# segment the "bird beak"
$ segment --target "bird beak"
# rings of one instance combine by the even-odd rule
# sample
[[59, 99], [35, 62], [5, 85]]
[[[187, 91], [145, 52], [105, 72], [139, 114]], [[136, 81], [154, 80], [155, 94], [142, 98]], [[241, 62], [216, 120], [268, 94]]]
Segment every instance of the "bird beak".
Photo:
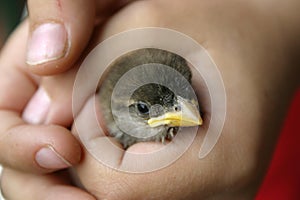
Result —
[[150, 118], [148, 121], [149, 126], [152, 127], [157, 127], [162, 125], [166, 125], [172, 127], [188, 127], [202, 125], [203, 121], [201, 117], [198, 109], [196, 105], [191, 102], [184, 99], [180, 97], [178, 100], [180, 107], [180, 111], [178, 111], [168, 112], [163, 115], [158, 117]]

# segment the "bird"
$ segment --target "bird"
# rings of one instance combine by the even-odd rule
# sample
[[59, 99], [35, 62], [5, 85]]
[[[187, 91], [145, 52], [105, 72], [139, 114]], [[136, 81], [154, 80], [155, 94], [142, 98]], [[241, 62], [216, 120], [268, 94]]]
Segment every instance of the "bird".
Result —
[[[166, 50], [154, 48], [144, 48], [131, 51], [121, 56], [111, 63], [100, 80], [97, 91], [97, 95], [100, 107], [100, 112], [102, 120], [101, 124], [104, 126], [108, 136], [115, 137], [125, 150], [135, 143], [142, 142], [152, 141], [165, 143], [166, 140], [172, 140], [181, 127], [201, 126], [203, 122], [199, 108], [198, 101], [191, 88], [192, 73], [186, 60], [182, 57], [172, 52]], [[128, 94], [128, 88], [135, 88], [132, 94]], [[145, 83], [145, 79], [151, 79], [149, 83]], [[128, 73], [130, 77], [124, 78]], [[115, 92], [117, 86], [119, 90]], [[162, 85], [160, 82], [167, 83]], [[152, 81], [158, 78], [158, 81]], [[134, 73], [136, 68], [137, 74]]]

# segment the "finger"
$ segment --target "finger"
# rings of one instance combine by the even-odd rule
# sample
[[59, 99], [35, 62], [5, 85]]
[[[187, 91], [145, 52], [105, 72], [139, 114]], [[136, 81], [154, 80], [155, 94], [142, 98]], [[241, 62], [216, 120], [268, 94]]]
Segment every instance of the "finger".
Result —
[[72, 187], [70, 184], [70, 180], [66, 173], [67, 172], [57, 174], [43, 175], [45, 176], [28, 174], [13, 170], [9, 169], [4, 169], [2, 178], [1, 183], [2, 191], [5, 197], [6, 198], [12, 200], [21, 200], [25, 199], [36, 200], [44, 200], [42, 199], [53, 200], [63, 199], [66, 200], [96, 200], [93, 196], [82, 190], [76, 187]]
[[26, 71], [25, 62], [25, 46], [28, 28], [28, 23], [25, 21], [16, 31], [9, 40], [2, 52], [0, 58], [0, 147], [0, 163], [17, 169], [35, 172], [47, 172], [67, 167], [80, 161], [81, 149], [76, 139], [70, 133], [67, 129], [61, 127], [53, 126], [46, 127], [44, 126], [32, 126], [26, 125], [20, 117], [23, 109], [35, 91], [38, 83], [38, 78], [32, 76]]
[[[19, 170], [25, 171], [45, 173], [69, 167], [80, 161], [81, 153], [81, 149], [76, 139], [72, 136], [68, 130], [59, 126], [40, 126], [18, 125], [8, 129], [4, 134], [3, 132], [0, 141], [0, 152], [6, 152], [0, 154], [0, 160], [3, 165], [12, 167]], [[5, 115], [9, 118], [0, 124], [8, 124], [8, 120], [12, 121], [13, 116]], [[0, 129], [3, 130], [3, 125], [1, 125]], [[4, 115], [2, 111], [0, 115]]]
[[68, 0], [60, 1], [62, 0], [29, 0], [28, 3], [30, 26], [30, 33], [28, 41], [27, 63], [29, 64], [31, 71], [37, 74], [47, 75], [59, 73], [67, 70], [74, 64], [81, 54], [88, 42], [93, 29], [95, 17], [95, 4], [93, 0], [80, 0], [76, 1]]
[[55, 124], [60, 125], [66, 127], [70, 127], [73, 120], [72, 107], [72, 94], [75, 76], [76, 76], [77, 68], [78, 67], [74, 68], [66, 73], [61, 74], [49, 77], [45, 77], [41, 82], [38, 90], [30, 100], [25, 109], [22, 116], [25, 121], [31, 124]]

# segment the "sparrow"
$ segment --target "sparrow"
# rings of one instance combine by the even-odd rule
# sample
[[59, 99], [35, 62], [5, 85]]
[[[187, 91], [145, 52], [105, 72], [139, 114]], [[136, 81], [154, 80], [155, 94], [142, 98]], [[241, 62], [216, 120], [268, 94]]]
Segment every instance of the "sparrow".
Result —
[[[186, 60], [180, 56], [174, 53], [165, 50], [153, 48], [145, 48], [132, 51], [116, 59], [106, 70], [104, 78], [100, 80], [97, 92], [100, 108], [102, 122], [108, 135], [114, 137], [122, 144], [125, 149], [138, 142], [154, 141], [165, 143], [166, 140], [172, 140], [181, 127], [201, 126], [203, 122], [200, 114], [198, 101], [189, 89], [189, 83], [191, 85], [192, 73]], [[156, 78], [168, 84], [163, 85], [156, 82], [152, 82], [141, 85], [137, 85], [150, 77], [152, 81]], [[134, 86], [136, 89], [127, 97], [126, 88]], [[133, 70], [140, 66], [144, 66], [141, 73], [135, 75]], [[123, 89], [118, 92], [114, 90], [120, 80], [122, 80], [121, 85]], [[176, 72], [172, 74], [170, 70], [163, 70], [162, 66], [166, 66]], [[131, 72], [131, 78], [121, 79], [129, 72]], [[180, 92], [176, 92], [171, 88], [177, 88]]]

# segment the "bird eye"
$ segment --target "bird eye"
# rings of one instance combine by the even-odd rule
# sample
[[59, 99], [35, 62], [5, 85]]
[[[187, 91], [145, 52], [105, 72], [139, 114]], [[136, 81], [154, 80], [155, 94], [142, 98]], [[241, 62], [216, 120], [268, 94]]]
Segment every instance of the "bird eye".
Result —
[[138, 104], [137, 102], [137, 107], [138, 111], [142, 114], [149, 114], [149, 108], [147, 104], [143, 102], [139, 102]]

